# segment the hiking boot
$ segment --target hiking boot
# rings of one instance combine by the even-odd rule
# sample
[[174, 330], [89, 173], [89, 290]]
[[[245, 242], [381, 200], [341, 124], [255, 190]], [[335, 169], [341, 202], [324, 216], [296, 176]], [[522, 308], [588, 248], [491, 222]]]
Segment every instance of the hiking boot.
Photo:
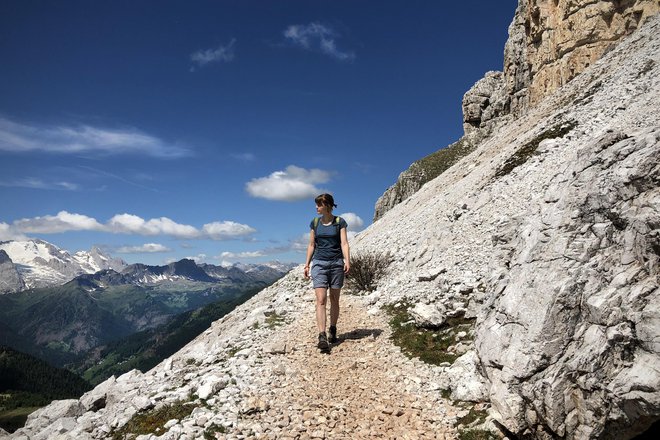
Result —
[[318, 343], [317, 347], [323, 352], [327, 352], [330, 348], [327, 337], [325, 332], [320, 332], [318, 336]]
[[335, 343], [338, 341], [337, 334], [337, 330], [336, 326], [330, 326], [329, 329], [329, 334], [330, 334], [329, 338], [329, 342], [331, 343]]

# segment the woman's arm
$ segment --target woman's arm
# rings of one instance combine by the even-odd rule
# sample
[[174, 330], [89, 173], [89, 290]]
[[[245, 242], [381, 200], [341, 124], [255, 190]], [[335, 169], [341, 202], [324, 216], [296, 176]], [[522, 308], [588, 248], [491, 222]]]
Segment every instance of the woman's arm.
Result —
[[306, 258], [304, 270], [304, 274], [305, 278], [309, 278], [309, 273], [311, 261], [315, 248], [315, 238], [314, 231], [312, 228], [310, 231], [310, 237], [308, 245]]
[[340, 231], [342, 253], [344, 261], [344, 272], [347, 273], [350, 271], [350, 252], [349, 245], [347, 237], [347, 229], [343, 227]]

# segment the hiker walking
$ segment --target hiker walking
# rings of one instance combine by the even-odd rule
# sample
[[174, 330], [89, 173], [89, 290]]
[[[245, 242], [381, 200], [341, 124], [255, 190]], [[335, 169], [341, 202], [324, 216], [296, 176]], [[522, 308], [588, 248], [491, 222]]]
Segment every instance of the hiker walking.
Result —
[[[329, 343], [337, 343], [337, 323], [339, 315], [339, 298], [345, 275], [350, 271], [350, 261], [349, 246], [347, 238], [347, 222], [340, 217], [334, 216], [332, 212], [336, 206], [332, 195], [325, 193], [315, 198], [317, 214], [321, 217], [315, 217], [310, 223], [310, 236], [304, 270], [304, 277], [309, 278], [311, 265], [311, 275], [316, 297], [316, 317], [319, 334], [318, 339], [318, 348], [326, 353], [330, 348]], [[329, 339], [326, 334], [326, 302], [328, 288], [330, 299], [330, 316]]]

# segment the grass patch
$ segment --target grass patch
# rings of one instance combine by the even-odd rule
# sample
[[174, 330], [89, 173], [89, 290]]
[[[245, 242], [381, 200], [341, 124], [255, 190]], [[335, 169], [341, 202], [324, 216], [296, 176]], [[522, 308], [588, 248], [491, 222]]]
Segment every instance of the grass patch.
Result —
[[565, 136], [569, 132], [577, 126], [577, 122], [573, 121], [569, 121], [569, 122], [558, 124], [542, 132], [541, 133], [518, 150], [510, 157], [505, 162], [495, 173], [495, 177], [498, 178], [508, 175], [514, 169], [528, 161], [534, 154], [543, 140], [556, 138]]
[[237, 354], [243, 347], [241, 346], [237, 346], [231, 345], [228, 350], [227, 354], [228, 358], [230, 358]]
[[280, 315], [275, 312], [271, 312], [273, 313], [266, 313], [265, 325], [270, 329], [284, 324], [285, 323], [285, 319], [283, 315]]
[[[458, 342], [456, 334], [461, 331], [468, 331], [474, 326], [474, 319], [456, 318], [450, 318], [440, 329], [433, 329], [417, 328], [407, 310], [411, 307], [408, 303], [401, 303], [397, 306], [391, 304], [383, 309], [390, 315], [390, 325], [392, 329], [392, 334], [391, 338], [396, 345], [400, 347], [405, 354], [410, 357], [416, 357], [429, 364], [439, 365], [445, 362], [452, 363], [461, 355], [448, 351], [448, 348]], [[466, 341], [467, 337], [460, 340]]]
[[180, 401], [173, 404], [165, 406], [160, 408], [138, 413], [131, 418], [125, 425], [111, 433], [113, 440], [121, 440], [134, 437], [131, 434], [137, 435], [152, 434], [162, 435], [165, 431], [164, 425], [170, 420], [175, 419], [180, 420], [190, 415], [196, 406], [196, 405], [188, 401]]
[[483, 423], [486, 419], [488, 413], [484, 410], [478, 410], [473, 407], [469, 410], [468, 414], [462, 417], [457, 420], [457, 424], [461, 424], [465, 426], [470, 425], [474, 423]]
[[[415, 162], [403, 173], [404, 179], [398, 179], [396, 183], [391, 187], [394, 194], [397, 195], [397, 204], [414, 193], [426, 183], [434, 179], [447, 170], [463, 158], [475, 150], [478, 143], [472, 144], [463, 137], [456, 142], [431, 154]], [[374, 220], [375, 221], [385, 213], [378, 213]]]
[[474, 430], [463, 430], [459, 432], [459, 440], [499, 440], [499, 437], [498, 437], [489, 431], [480, 429], [476, 429]]
[[456, 142], [425, 157], [412, 164], [411, 169], [416, 168], [422, 171], [423, 178], [421, 182], [420, 186], [442, 174], [453, 165], [476, 149], [476, 145], [470, 144], [465, 138], [461, 138]]
[[204, 431], [203, 435], [205, 440], [215, 440], [218, 438], [215, 434], [227, 434], [227, 428], [221, 425], [212, 425]]
[[[467, 414], [457, 419], [456, 424], [459, 428], [459, 440], [500, 440], [498, 436], [492, 432], [484, 429], [478, 428], [487, 420], [488, 413], [486, 409], [477, 409], [476, 407], [472, 406]], [[478, 407], [483, 408], [483, 405]]]

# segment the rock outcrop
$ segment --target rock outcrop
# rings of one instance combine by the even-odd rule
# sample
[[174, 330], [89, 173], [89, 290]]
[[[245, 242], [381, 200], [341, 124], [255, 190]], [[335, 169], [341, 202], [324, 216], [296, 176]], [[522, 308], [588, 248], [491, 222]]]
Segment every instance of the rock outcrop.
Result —
[[[103, 439], [122, 428], [134, 415], [165, 406], [184, 405], [191, 411], [166, 423], [160, 431], [137, 439], [196, 438], [205, 433], [220, 438], [457, 438], [450, 425], [458, 423], [459, 410], [441, 397], [441, 390], [449, 389], [453, 398], [469, 400], [488, 410], [493, 423], [520, 439], [631, 439], [660, 419], [660, 116], [660, 15], [656, 15], [581, 73], [511, 123], [503, 123], [472, 152], [388, 212], [351, 241], [355, 253], [389, 252], [394, 259], [375, 292], [362, 298], [342, 299], [345, 308], [340, 323], [341, 342], [330, 356], [321, 356], [314, 350], [313, 293], [301, 266], [218, 322], [176, 354], [145, 374], [134, 371], [100, 385], [77, 402], [53, 404], [33, 416], [15, 438]], [[384, 306], [406, 305], [422, 326], [442, 325], [442, 318], [462, 318], [472, 326], [450, 350], [461, 355], [453, 364], [429, 366], [416, 359], [407, 359], [389, 342]], [[62, 414], [55, 424], [52, 414]]]
[[[475, 145], [491, 135], [497, 127], [524, 115], [546, 97], [578, 75], [616, 45], [623, 37], [630, 34], [650, 17], [660, 12], [660, 5], [657, 0], [596, 1], [592, 0], [519, 0], [504, 50], [503, 72], [489, 72], [465, 93], [462, 104], [464, 135], [460, 141], [445, 148], [450, 151], [456, 144]], [[378, 219], [396, 204], [406, 199], [428, 181], [438, 176], [435, 171], [443, 172], [448, 167], [420, 172], [419, 161], [400, 174], [398, 181], [383, 194], [376, 203], [374, 221]]]
[[475, 142], [466, 136], [457, 142], [422, 159], [415, 162], [406, 170], [401, 173], [396, 183], [385, 191], [385, 192], [378, 200], [375, 207], [374, 222], [393, 207], [402, 202], [416, 192], [426, 183], [439, 175], [475, 149]]
[[510, 111], [518, 117], [591, 65], [622, 38], [635, 30], [647, 19], [660, 11], [660, 6], [656, 0], [628, 0], [606, 1], [582, 0], [520, 0], [509, 33], [509, 40], [505, 46], [504, 75], [507, 95], [511, 97]]
[[14, 263], [4, 250], [0, 249], [0, 293], [7, 293], [16, 292], [24, 289], [25, 285]]
[[[493, 418], [520, 438], [596, 438], [629, 439], [660, 418], [660, 285], [659, 281], [660, 167], [660, 16], [656, 15], [640, 30], [513, 123], [501, 126], [470, 155], [393, 209], [357, 237], [361, 251], [386, 249], [399, 256], [394, 276], [378, 290], [389, 301], [407, 296], [410, 301], [443, 304], [449, 314], [462, 308], [477, 316], [475, 352], [479, 360], [474, 368], [487, 380]], [[461, 393], [469, 374], [453, 375], [452, 389]], [[443, 273], [426, 283], [412, 273]]]

